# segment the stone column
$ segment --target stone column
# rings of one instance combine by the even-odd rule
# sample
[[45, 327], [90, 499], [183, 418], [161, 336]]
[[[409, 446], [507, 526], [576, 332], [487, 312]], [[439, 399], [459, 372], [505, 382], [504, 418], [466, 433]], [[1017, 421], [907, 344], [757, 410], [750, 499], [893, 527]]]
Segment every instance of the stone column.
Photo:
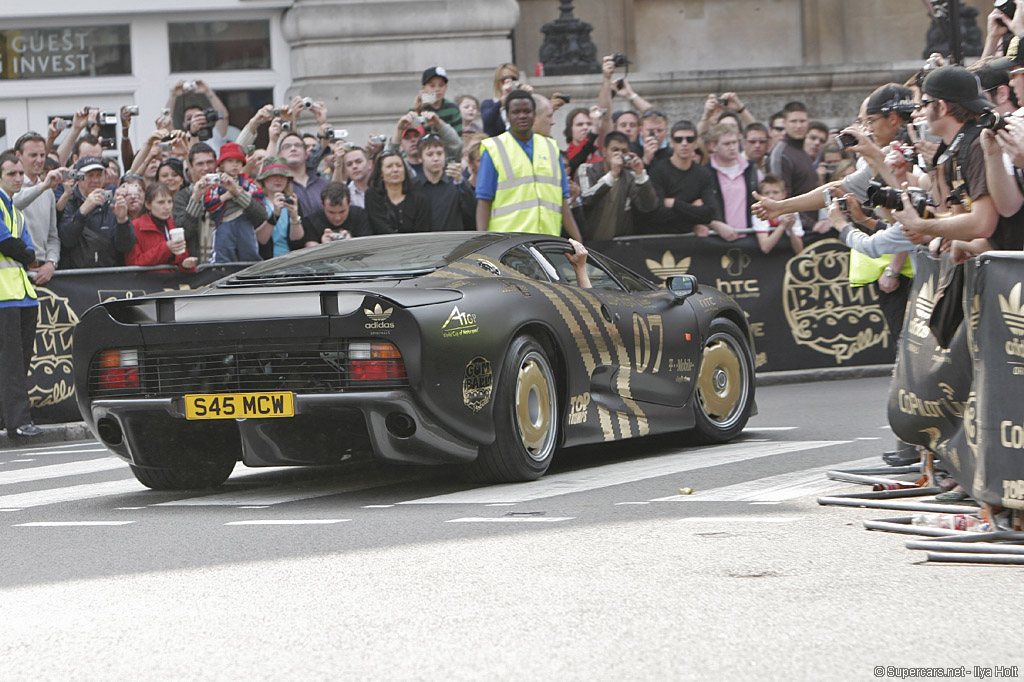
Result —
[[359, 0], [297, 0], [284, 15], [281, 27], [291, 49], [292, 84], [288, 92], [289, 98], [296, 94], [324, 98], [333, 124], [347, 128], [354, 143], [363, 144], [368, 133], [390, 133], [398, 117], [410, 108], [419, 89], [422, 71], [431, 66], [443, 66], [449, 73], [448, 100], [464, 92], [485, 98], [491, 97], [494, 68], [500, 63], [513, 61], [510, 33], [520, 19], [517, 0]]

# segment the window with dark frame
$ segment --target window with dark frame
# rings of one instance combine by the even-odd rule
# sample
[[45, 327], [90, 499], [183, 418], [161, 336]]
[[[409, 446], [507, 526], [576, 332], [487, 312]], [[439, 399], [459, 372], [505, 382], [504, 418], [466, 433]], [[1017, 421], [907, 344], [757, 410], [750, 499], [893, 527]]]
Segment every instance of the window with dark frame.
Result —
[[169, 22], [168, 26], [171, 72], [242, 70], [271, 69], [270, 42], [270, 21], [263, 20], [185, 22]]

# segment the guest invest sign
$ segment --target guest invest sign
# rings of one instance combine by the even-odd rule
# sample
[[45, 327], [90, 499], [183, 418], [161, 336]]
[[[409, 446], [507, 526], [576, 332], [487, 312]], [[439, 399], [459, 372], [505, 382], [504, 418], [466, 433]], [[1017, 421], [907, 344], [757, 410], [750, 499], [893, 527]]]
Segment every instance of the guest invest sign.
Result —
[[128, 25], [108, 26], [14, 29], [0, 30], [0, 79], [30, 79], [131, 74], [130, 34]]

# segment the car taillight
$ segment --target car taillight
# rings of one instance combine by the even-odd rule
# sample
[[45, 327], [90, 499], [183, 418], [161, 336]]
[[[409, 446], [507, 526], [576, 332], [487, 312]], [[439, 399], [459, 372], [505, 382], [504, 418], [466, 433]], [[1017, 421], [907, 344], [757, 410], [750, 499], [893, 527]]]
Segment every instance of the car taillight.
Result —
[[125, 349], [104, 351], [99, 354], [98, 361], [98, 384], [100, 389], [114, 389], [139, 388], [138, 351]]
[[405, 366], [398, 348], [390, 342], [355, 342], [349, 344], [349, 362], [350, 378], [354, 381], [376, 381], [394, 379], [404, 379], [406, 375]]

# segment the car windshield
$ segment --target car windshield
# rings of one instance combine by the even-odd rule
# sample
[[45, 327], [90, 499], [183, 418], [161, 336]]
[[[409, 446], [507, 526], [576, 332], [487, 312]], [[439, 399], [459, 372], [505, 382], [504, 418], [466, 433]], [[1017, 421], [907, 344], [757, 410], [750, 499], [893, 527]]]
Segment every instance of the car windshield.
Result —
[[409, 274], [413, 275], [433, 271], [478, 250], [504, 237], [495, 233], [418, 233], [414, 234], [370, 236], [345, 240], [285, 255], [248, 268], [237, 275], [246, 278], [274, 278], [311, 275], [353, 277]]

